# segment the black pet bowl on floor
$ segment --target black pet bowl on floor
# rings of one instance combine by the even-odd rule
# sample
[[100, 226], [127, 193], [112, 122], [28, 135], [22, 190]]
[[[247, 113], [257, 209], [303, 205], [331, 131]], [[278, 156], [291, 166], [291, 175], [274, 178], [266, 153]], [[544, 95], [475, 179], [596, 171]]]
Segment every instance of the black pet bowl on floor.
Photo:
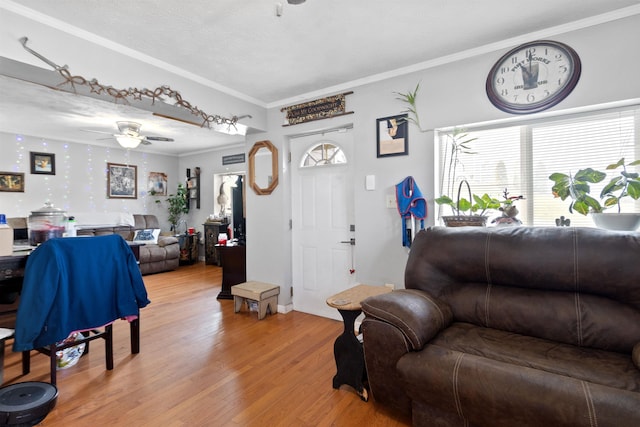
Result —
[[41, 422], [56, 405], [58, 394], [58, 390], [54, 385], [43, 382], [21, 382], [0, 388], [0, 426], [13, 426], [17, 427], [28, 426], [33, 426]]

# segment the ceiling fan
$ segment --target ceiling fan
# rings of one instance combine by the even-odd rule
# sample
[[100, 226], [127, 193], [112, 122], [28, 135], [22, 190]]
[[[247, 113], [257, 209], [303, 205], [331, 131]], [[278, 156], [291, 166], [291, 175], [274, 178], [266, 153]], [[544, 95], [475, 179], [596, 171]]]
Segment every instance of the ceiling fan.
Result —
[[151, 136], [141, 135], [140, 132], [141, 124], [129, 121], [118, 121], [116, 123], [119, 133], [113, 134], [109, 132], [96, 131], [92, 130], [83, 130], [89, 132], [100, 133], [112, 135], [123, 148], [132, 149], [137, 147], [141, 144], [146, 145], [150, 145], [154, 141], [173, 142], [175, 139], [158, 136]]

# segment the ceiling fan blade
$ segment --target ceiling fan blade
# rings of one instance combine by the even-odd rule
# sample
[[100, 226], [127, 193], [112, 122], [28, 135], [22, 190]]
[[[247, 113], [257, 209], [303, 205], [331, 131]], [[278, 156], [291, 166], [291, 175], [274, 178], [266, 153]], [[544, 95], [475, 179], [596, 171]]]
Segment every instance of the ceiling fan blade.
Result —
[[87, 129], [80, 129], [81, 131], [95, 133], [105, 134], [109, 135], [113, 135], [113, 133], [111, 132], [99, 131]]
[[156, 136], [145, 136], [144, 138], [149, 141], [156, 141], [169, 142], [173, 142], [174, 140], [175, 139], [171, 138]]

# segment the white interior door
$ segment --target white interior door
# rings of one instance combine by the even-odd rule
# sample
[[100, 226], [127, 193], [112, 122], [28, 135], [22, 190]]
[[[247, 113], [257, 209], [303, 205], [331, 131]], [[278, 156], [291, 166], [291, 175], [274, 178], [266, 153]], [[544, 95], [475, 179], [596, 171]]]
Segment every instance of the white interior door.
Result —
[[[355, 235], [351, 228], [354, 224], [353, 174], [352, 167], [352, 133], [348, 132], [331, 132], [324, 136], [308, 136], [292, 139], [291, 144], [292, 159], [291, 165], [292, 183], [292, 249], [293, 305], [295, 310], [336, 319], [341, 319], [337, 310], [326, 305], [326, 298], [352, 286], [356, 283], [354, 260], [356, 246], [349, 243]], [[346, 164], [330, 164], [311, 167], [301, 167], [301, 162], [308, 150], [322, 143], [329, 143], [339, 147], [346, 157]]]

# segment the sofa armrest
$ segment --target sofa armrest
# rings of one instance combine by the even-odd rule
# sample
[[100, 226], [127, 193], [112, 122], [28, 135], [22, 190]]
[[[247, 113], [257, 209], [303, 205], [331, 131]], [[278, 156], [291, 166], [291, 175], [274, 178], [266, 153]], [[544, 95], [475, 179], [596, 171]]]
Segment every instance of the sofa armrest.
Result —
[[632, 351], [632, 359], [635, 366], [639, 369], [640, 369], [640, 342], [635, 344]]
[[173, 236], [159, 236], [158, 241], [158, 246], [160, 247], [164, 247], [173, 244], [178, 244], [179, 242], [177, 238]]
[[410, 344], [413, 350], [419, 350], [437, 334], [452, 322], [453, 316], [450, 307], [445, 303], [420, 290], [408, 290], [404, 289], [365, 299], [361, 304], [364, 313], [369, 317], [375, 318], [392, 325], [400, 330]]

